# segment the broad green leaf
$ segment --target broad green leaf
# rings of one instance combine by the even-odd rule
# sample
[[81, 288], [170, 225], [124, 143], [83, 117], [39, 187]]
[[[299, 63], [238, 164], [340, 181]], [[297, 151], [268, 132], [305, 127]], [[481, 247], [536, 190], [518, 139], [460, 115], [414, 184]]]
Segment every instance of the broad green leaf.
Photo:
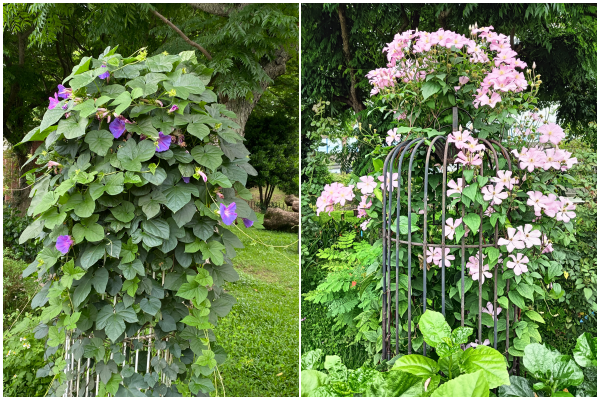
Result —
[[83, 253], [81, 257], [81, 266], [86, 270], [88, 269], [103, 257], [105, 253], [105, 245], [101, 242], [100, 244], [89, 246]]
[[436, 389], [431, 395], [431, 397], [461, 397], [465, 398], [474, 397], [489, 397], [489, 387], [485, 377], [482, 371], [476, 371], [478, 372], [462, 375], [443, 384]]
[[402, 357], [396, 361], [392, 369], [393, 370], [401, 370], [416, 376], [428, 378], [437, 374], [440, 368], [437, 362], [427, 357], [416, 354], [409, 354]]
[[213, 171], [221, 165], [223, 152], [217, 147], [213, 145], [208, 144], [203, 146], [197, 146], [192, 149], [191, 154], [196, 162], [205, 167]]
[[499, 397], [534, 397], [535, 395], [528, 380], [523, 377], [513, 375], [509, 377], [510, 381], [510, 385], [503, 385], [499, 387], [498, 392]]
[[58, 135], [63, 134], [66, 139], [75, 139], [80, 137], [85, 134], [85, 129], [88, 123], [88, 118], [80, 118], [78, 122], [73, 116], [71, 118], [60, 120], [57, 131], [56, 132]]
[[437, 82], [433, 81], [428, 81], [424, 83], [421, 89], [424, 101], [428, 98], [434, 94], [439, 92], [441, 90], [441, 86]]
[[578, 337], [575, 348], [573, 352], [573, 357], [577, 364], [584, 368], [597, 366], [597, 338], [593, 336], [590, 332], [585, 332]]
[[74, 267], [74, 262], [72, 259], [62, 266], [62, 269], [64, 274], [61, 279], [61, 283], [62, 283], [64, 287], [69, 288], [71, 287], [74, 280], [79, 280], [85, 275], [85, 271], [79, 267]]
[[131, 297], [135, 297], [135, 295], [139, 286], [140, 279], [137, 277], [135, 277], [131, 280], [126, 280], [123, 284], [123, 290]]
[[123, 276], [128, 280], [133, 280], [136, 275], [140, 275], [141, 277], [145, 277], [145, 270], [143, 264], [139, 259], [135, 259], [132, 263], [125, 263], [127, 264], [121, 263], [119, 266], [123, 273]]
[[141, 163], [150, 159], [154, 156], [156, 149], [152, 140], [143, 140], [138, 143], [132, 138], [126, 141], [124, 146], [119, 149], [117, 153], [117, 157], [120, 162], [122, 167], [126, 170], [140, 172], [142, 167]]
[[148, 220], [142, 222], [142, 229], [147, 232], [157, 237], [164, 239], [169, 239], [170, 235], [170, 231], [169, 224], [165, 221], [161, 219], [157, 218]]
[[543, 318], [540, 314], [533, 310], [530, 310], [525, 312], [526, 316], [530, 318], [531, 320], [542, 323], [546, 323], [545, 322]]
[[421, 317], [419, 321], [419, 328], [424, 337], [425, 342], [432, 347], [437, 347], [439, 343], [443, 343], [443, 338], [451, 338], [451, 329], [442, 314], [431, 310], [427, 310]]
[[75, 206], [74, 210], [75, 214], [81, 218], [87, 218], [91, 216], [95, 210], [96, 204], [94, 200], [88, 191], [83, 197], [81, 202]]
[[50, 327], [49, 328], [48, 335], [48, 339], [47, 343], [49, 347], [55, 347], [65, 343], [66, 337], [64, 328], [63, 327], [59, 333], [59, 328], [56, 326], [52, 326]]
[[96, 130], [87, 133], [84, 140], [89, 146], [90, 150], [97, 154], [105, 157], [113, 143], [114, 139], [113, 135], [109, 132], [105, 130]]
[[225, 246], [217, 241], [212, 241], [207, 243], [203, 242], [200, 245], [200, 250], [204, 259], [210, 259], [211, 263], [218, 266], [223, 264], [224, 259], [223, 250], [225, 250]]
[[316, 389], [327, 384], [329, 381], [327, 374], [319, 371], [313, 370], [303, 370], [301, 373], [301, 397], [309, 397], [312, 392]]
[[508, 294], [509, 299], [516, 305], [521, 309], [526, 309], [525, 303], [523, 297], [516, 291], [512, 289], [511, 289]]
[[135, 216], [135, 206], [131, 202], [125, 201], [118, 206], [110, 209], [111, 212], [115, 218], [122, 222], [126, 223], [132, 221]]
[[187, 126], [187, 131], [194, 136], [195, 136], [202, 140], [210, 134], [210, 130], [205, 124], [201, 123], [192, 123]]
[[474, 213], [469, 213], [464, 217], [464, 221], [466, 225], [470, 228], [471, 232], [478, 232], [480, 225], [481, 221], [480, 216]]
[[161, 303], [159, 299], [152, 297], [148, 298], [144, 298], [140, 303], [140, 308], [145, 312], [151, 315], [155, 316], [160, 309], [161, 307]]
[[490, 389], [506, 384], [510, 384], [505, 357], [495, 349], [482, 345], [475, 348], [470, 348], [465, 351], [462, 358], [462, 369], [468, 373], [473, 373], [477, 371], [482, 371]]
[[175, 213], [189, 203], [191, 199], [191, 195], [199, 196], [198, 188], [193, 185], [188, 185], [180, 181], [177, 185], [170, 187], [163, 191], [163, 193], [167, 200], [166, 205], [171, 211]]

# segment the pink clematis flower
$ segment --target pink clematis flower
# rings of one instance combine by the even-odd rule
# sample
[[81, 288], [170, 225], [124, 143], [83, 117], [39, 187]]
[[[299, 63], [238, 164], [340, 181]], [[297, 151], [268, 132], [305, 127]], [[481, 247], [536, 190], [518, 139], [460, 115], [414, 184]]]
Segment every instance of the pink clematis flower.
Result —
[[[451, 190], [447, 190], [447, 196], [457, 193], [457, 194], [461, 194], [463, 190], [463, 182], [462, 178], [458, 178], [456, 183], [453, 179], [448, 182], [448, 186]], [[465, 188], [469, 186], [468, 184]]]
[[543, 201], [544, 197], [541, 191], [528, 191], [527, 194], [529, 198], [527, 201], [527, 205], [531, 206], [535, 209], [534, 210], [536, 216], [541, 216], [541, 211], [545, 204]]
[[478, 342], [480, 341], [476, 339], [475, 342], [472, 342], [467, 345], [466, 344], [465, 350], [472, 347], [472, 348], [476, 348], [477, 346], [482, 345], [486, 346], [490, 345], [490, 343], [489, 339], [485, 339], [482, 344]]
[[555, 145], [556, 145], [565, 137], [565, 133], [559, 125], [553, 123], [549, 124], [545, 124], [538, 128], [538, 131], [541, 135], [539, 139], [541, 143], [546, 143], [549, 141]]
[[508, 256], [514, 260], [512, 261], [507, 261], [507, 268], [513, 269], [514, 273], [518, 276], [525, 272], [529, 272], [526, 263], [529, 263], [529, 258], [520, 253], [517, 253], [516, 256], [512, 254]]
[[537, 230], [533, 230], [533, 226], [530, 224], [525, 224], [527, 225], [517, 227], [518, 232], [519, 230], [520, 237], [525, 244], [526, 248], [530, 248], [535, 245], [537, 246], [541, 246], [541, 241], [540, 239], [541, 235], [541, 231]]
[[502, 203], [502, 201], [508, 197], [508, 193], [501, 191], [503, 186], [499, 184], [494, 185], [496, 186], [488, 185], [482, 188], [483, 199], [486, 201], [490, 201], [492, 205], [498, 205]]
[[373, 176], [362, 176], [364, 177], [360, 177], [360, 181], [362, 181], [357, 184], [357, 188], [361, 190], [361, 193], [365, 195], [368, 194], [373, 193], [374, 189], [378, 186], [377, 185]]
[[[398, 185], [398, 173], [393, 173], [391, 178], [392, 180], [392, 187], [397, 189]], [[378, 180], [382, 182], [380, 186], [380, 187], [382, 191], [384, 190], [384, 186], [383, 181], [384, 181], [384, 177], [383, 175], [378, 177]], [[386, 189], [389, 188], [390, 181], [390, 177], [388, 172], [386, 179]]]
[[525, 244], [521, 237], [521, 232], [517, 233], [517, 230], [514, 228], [507, 228], [508, 237], [507, 239], [503, 238], [499, 238], [498, 243], [500, 245], [507, 245], [507, 250], [510, 254], [514, 249], [525, 249]]
[[453, 218], [449, 218], [446, 220], [445, 229], [445, 236], [451, 240], [455, 239], [454, 238], [455, 232], [457, 227], [458, 228], [462, 223], [462, 218], [457, 218], [455, 222]]
[[512, 190], [513, 186], [519, 181], [516, 177], [512, 177], [512, 171], [505, 171], [501, 170], [497, 172], [497, 177], [491, 177], [491, 181], [495, 183], [498, 190], [501, 190], [505, 186], [508, 190]]
[[367, 219], [369, 220], [364, 221], [360, 226], [363, 231], [366, 231], [367, 230], [367, 226], [371, 220], [372, 219]]
[[388, 130], [386, 140], [386, 144], [387, 142], [388, 146], [397, 141], [401, 140], [401, 136], [398, 134], [397, 133], [397, 128], [393, 128], [393, 129]]

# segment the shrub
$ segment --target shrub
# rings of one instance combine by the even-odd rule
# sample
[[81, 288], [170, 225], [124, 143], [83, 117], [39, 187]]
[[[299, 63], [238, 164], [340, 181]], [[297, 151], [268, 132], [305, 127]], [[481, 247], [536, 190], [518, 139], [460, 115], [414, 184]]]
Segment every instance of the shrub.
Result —
[[19, 237], [26, 227], [31, 224], [33, 220], [31, 217], [22, 215], [20, 210], [8, 206], [4, 206], [3, 213], [3, 245], [5, 249], [10, 249], [11, 253], [11, 257], [28, 262], [32, 262], [41, 249], [42, 245], [41, 241], [30, 242], [23, 244], [19, 243]]
[[10, 258], [13, 256], [9, 249], [4, 249], [3, 266], [3, 310], [4, 314], [10, 314], [14, 312], [19, 312], [23, 306], [26, 310], [30, 310], [29, 302], [35, 294], [39, 286], [32, 277], [23, 279], [22, 274], [27, 267], [27, 263]]

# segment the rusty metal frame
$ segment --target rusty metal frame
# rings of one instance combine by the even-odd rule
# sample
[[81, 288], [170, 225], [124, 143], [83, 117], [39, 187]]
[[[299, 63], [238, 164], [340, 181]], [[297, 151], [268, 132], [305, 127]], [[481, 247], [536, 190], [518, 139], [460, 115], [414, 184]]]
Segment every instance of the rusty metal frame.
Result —
[[[411, 322], [412, 312], [411, 263], [413, 246], [422, 247], [423, 251], [423, 313], [427, 308], [427, 247], [442, 248], [441, 273], [441, 312], [445, 317], [445, 248], [460, 248], [461, 282], [461, 326], [464, 326], [465, 264], [465, 248], [478, 248], [481, 255], [486, 247], [498, 247], [498, 223], [496, 222], [494, 236], [484, 243], [483, 231], [479, 230], [478, 244], [466, 244], [464, 234], [460, 245], [446, 244], [445, 233], [448, 161], [456, 156], [455, 148], [450, 148], [446, 136], [439, 135], [430, 140], [425, 158], [423, 205], [424, 211], [423, 243], [412, 242], [411, 228], [412, 174], [414, 160], [419, 149], [425, 142], [425, 137], [405, 141], [397, 145], [386, 157], [383, 168], [383, 243], [382, 290], [383, 294], [382, 311], [382, 360], [390, 360], [394, 354], [399, 354], [399, 332], [402, 328], [399, 322], [398, 308], [399, 304], [399, 253], [401, 245], [405, 245], [408, 257], [406, 272], [409, 278], [407, 296], [408, 310], [408, 354], [412, 354]], [[427, 243], [428, 186], [429, 166], [433, 150], [442, 163], [442, 177], [441, 222], [442, 232], [441, 243]], [[480, 171], [483, 176], [486, 157], [491, 170], [498, 172], [499, 168], [497, 147], [506, 161], [508, 170], [512, 171], [510, 156], [507, 150], [496, 140], [478, 139], [486, 148]], [[400, 200], [403, 190], [402, 166], [406, 155], [410, 155], [406, 183], [408, 229], [407, 240], [400, 240], [399, 220], [401, 204]], [[395, 243], [395, 294], [395, 351], [391, 348], [392, 322], [392, 248]], [[482, 338], [482, 329], [481, 322], [482, 312], [483, 256], [479, 258], [479, 293], [477, 337], [481, 344]], [[441, 111], [435, 118], [438, 123], [438, 131], [451, 126], [439, 126], [438, 116], [452, 108], [452, 132], [459, 130], [458, 111], [464, 112], [469, 118], [472, 128], [474, 124], [472, 116], [464, 109], [457, 107], [451, 107]], [[397, 173], [396, 208], [396, 233], [392, 232], [394, 182], [393, 173]], [[497, 288], [498, 264], [493, 266], [493, 306], [497, 309]], [[506, 310], [506, 338], [505, 351], [508, 359], [510, 324], [509, 310]], [[498, 335], [497, 316], [494, 316], [494, 349], [498, 348]], [[462, 225], [464, 229], [465, 207], [462, 203]], [[517, 367], [517, 356], [510, 371], [514, 372]], [[427, 355], [427, 345], [423, 341], [423, 355]], [[479, 214], [483, 225], [483, 207], [480, 207]], [[506, 281], [507, 294], [510, 289], [510, 280]], [[517, 319], [517, 306], [513, 305], [514, 315]], [[463, 177], [463, 188], [466, 181]], [[449, 158], [449, 149], [452, 153]], [[435, 208], [433, 212], [435, 219]]]

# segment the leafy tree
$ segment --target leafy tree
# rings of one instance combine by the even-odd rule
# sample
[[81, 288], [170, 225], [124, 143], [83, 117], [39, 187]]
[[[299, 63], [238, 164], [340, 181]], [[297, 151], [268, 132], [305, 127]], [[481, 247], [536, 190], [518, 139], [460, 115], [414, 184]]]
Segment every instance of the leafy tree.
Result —
[[507, 3], [500, 4], [445, 3], [441, 4], [302, 4], [302, 29], [303, 51], [302, 73], [303, 79], [302, 92], [303, 102], [314, 103], [320, 100], [330, 100], [335, 111], [351, 110], [357, 112], [364, 110], [369, 98], [370, 87], [365, 76], [370, 70], [385, 65], [387, 61], [380, 50], [397, 33], [410, 29], [433, 31], [441, 28], [467, 34], [468, 26], [477, 22], [479, 26], [493, 25], [496, 32], [510, 36], [512, 46], [520, 58], [530, 65], [536, 62], [539, 72], [544, 78], [543, 88], [540, 92], [540, 108], [557, 101], [560, 105], [557, 115], [561, 124], [569, 124], [572, 129], [592, 142], [595, 133], [586, 128], [589, 122], [596, 120], [597, 105], [596, 92], [596, 31], [597, 17], [595, 4], [529, 4]]
[[297, 118], [292, 118], [283, 111], [277, 111], [272, 115], [264, 114], [251, 118], [248, 122], [246, 128], [247, 148], [251, 152], [250, 161], [258, 172], [257, 176], [249, 177], [249, 185], [253, 184], [259, 187], [261, 209], [267, 209], [276, 186], [286, 193], [298, 193], [298, 127]]
[[50, 3], [46, 4], [7, 4], [3, 5], [4, 23], [4, 113], [3, 126], [4, 134], [10, 143], [16, 144], [35, 126], [45, 110], [47, 99], [56, 91], [56, 87], [84, 57], [97, 55], [107, 46], [122, 44], [120, 51], [127, 55], [142, 47], [146, 47], [150, 56], [165, 52], [173, 54], [186, 50], [195, 50], [199, 60], [215, 71], [209, 86], [214, 86], [220, 102], [237, 114], [236, 121], [241, 127], [237, 132], [243, 135], [243, 129], [248, 117], [264, 91], [279, 76], [285, 73], [286, 63], [297, 50], [298, 24], [298, 6], [294, 4], [250, 4], [236, 5], [214, 4], [107, 4], [101, 3], [71, 4]]

